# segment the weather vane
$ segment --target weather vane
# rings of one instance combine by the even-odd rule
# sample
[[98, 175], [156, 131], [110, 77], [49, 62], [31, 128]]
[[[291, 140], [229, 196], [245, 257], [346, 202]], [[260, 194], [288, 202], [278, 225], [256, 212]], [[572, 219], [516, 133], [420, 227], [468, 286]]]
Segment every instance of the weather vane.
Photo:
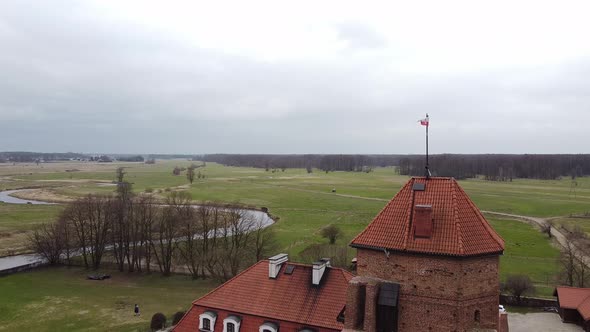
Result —
[[427, 179], [431, 176], [431, 174], [429, 168], [428, 149], [428, 136], [429, 120], [429, 116], [430, 115], [426, 114], [426, 117], [420, 120], [419, 121], [421, 125], [426, 127], [426, 156], [425, 175]]

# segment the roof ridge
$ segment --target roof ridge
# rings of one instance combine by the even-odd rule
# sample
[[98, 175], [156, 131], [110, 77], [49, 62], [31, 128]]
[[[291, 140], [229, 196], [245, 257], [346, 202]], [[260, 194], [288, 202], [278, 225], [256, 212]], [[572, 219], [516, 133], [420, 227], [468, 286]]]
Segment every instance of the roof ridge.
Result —
[[[408, 222], [403, 224], [406, 229], [404, 231], [405, 235], [403, 237], [402, 249], [407, 251], [408, 245], [408, 240], [411, 235], [412, 221], [412, 211], [414, 203], [415, 197], [415, 192], [413, 189], [411, 192], [411, 200], [409, 200], [410, 204], [406, 211], [406, 218]], [[411, 183], [412, 183], [412, 187], [415, 182], [416, 178], [412, 178], [411, 180], [407, 182], [406, 186], [399, 191], [401, 192], [407, 186]]]
[[[503, 252], [505, 248], [505, 244], [503, 239], [493, 230], [481, 212], [481, 211], [475, 204], [471, 199], [467, 199], [467, 201], [470, 206], [476, 213], [481, 223], [484, 227], [484, 228], [497, 243], [501, 248], [502, 253]], [[459, 186], [458, 185], [460, 192], [461, 190], [462, 194], [468, 197], [467, 193]]]
[[263, 263], [264, 262], [268, 262], [268, 260], [267, 259], [263, 259], [252, 265], [225, 282], [220, 285], [192, 302], [192, 304], [196, 304], [199, 301], [207, 297], [218, 290], [229, 284], [243, 274], [252, 269], [256, 266]]
[[462, 256], [465, 254], [465, 249], [463, 243], [463, 238], [462, 229], [460, 224], [457, 197], [456, 187], [459, 186], [454, 178], [451, 182], [452, 186], [452, 198], [453, 210], [454, 214], [455, 226], [457, 230], [457, 239], [459, 246], [459, 250]]

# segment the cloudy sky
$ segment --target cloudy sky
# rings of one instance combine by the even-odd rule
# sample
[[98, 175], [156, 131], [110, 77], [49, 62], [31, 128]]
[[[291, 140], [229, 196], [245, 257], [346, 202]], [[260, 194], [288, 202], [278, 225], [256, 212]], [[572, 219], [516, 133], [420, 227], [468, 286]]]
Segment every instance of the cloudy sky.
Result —
[[590, 19], [590, 1], [539, 1], [361, 1], [202, 1], [30, 1], [0, 0], [0, 150], [147, 153], [423, 153], [424, 129], [416, 121], [429, 112], [431, 151], [435, 153], [590, 153]]

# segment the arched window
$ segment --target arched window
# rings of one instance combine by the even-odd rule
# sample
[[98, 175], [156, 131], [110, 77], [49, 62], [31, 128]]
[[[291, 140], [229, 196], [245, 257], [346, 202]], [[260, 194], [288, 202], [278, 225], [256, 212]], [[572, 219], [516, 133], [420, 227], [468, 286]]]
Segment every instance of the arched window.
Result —
[[270, 322], [266, 322], [260, 326], [259, 331], [260, 332], [279, 332], [279, 328], [277, 324]]
[[480, 322], [480, 312], [479, 310], [475, 310], [474, 315], [474, 321], [478, 323]]
[[205, 311], [203, 314], [199, 315], [199, 329], [205, 331], [214, 331], [215, 324], [217, 316], [216, 312], [210, 311]]
[[231, 315], [224, 319], [223, 324], [223, 332], [239, 332], [241, 322], [241, 318], [237, 316], [233, 315]]

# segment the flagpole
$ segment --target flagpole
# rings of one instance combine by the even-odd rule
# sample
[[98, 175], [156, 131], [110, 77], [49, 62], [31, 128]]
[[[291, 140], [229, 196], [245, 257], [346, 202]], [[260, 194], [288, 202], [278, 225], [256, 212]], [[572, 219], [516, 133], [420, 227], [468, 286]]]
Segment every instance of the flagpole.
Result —
[[425, 165], [426, 176], [427, 180], [430, 176], [429, 165], [429, 160], [428, 141], [428, 135], [429, 123], [429, 119], [428, 114], [426, 114], [426, 118], [427, 122], [426, 127], [426, 167]]

